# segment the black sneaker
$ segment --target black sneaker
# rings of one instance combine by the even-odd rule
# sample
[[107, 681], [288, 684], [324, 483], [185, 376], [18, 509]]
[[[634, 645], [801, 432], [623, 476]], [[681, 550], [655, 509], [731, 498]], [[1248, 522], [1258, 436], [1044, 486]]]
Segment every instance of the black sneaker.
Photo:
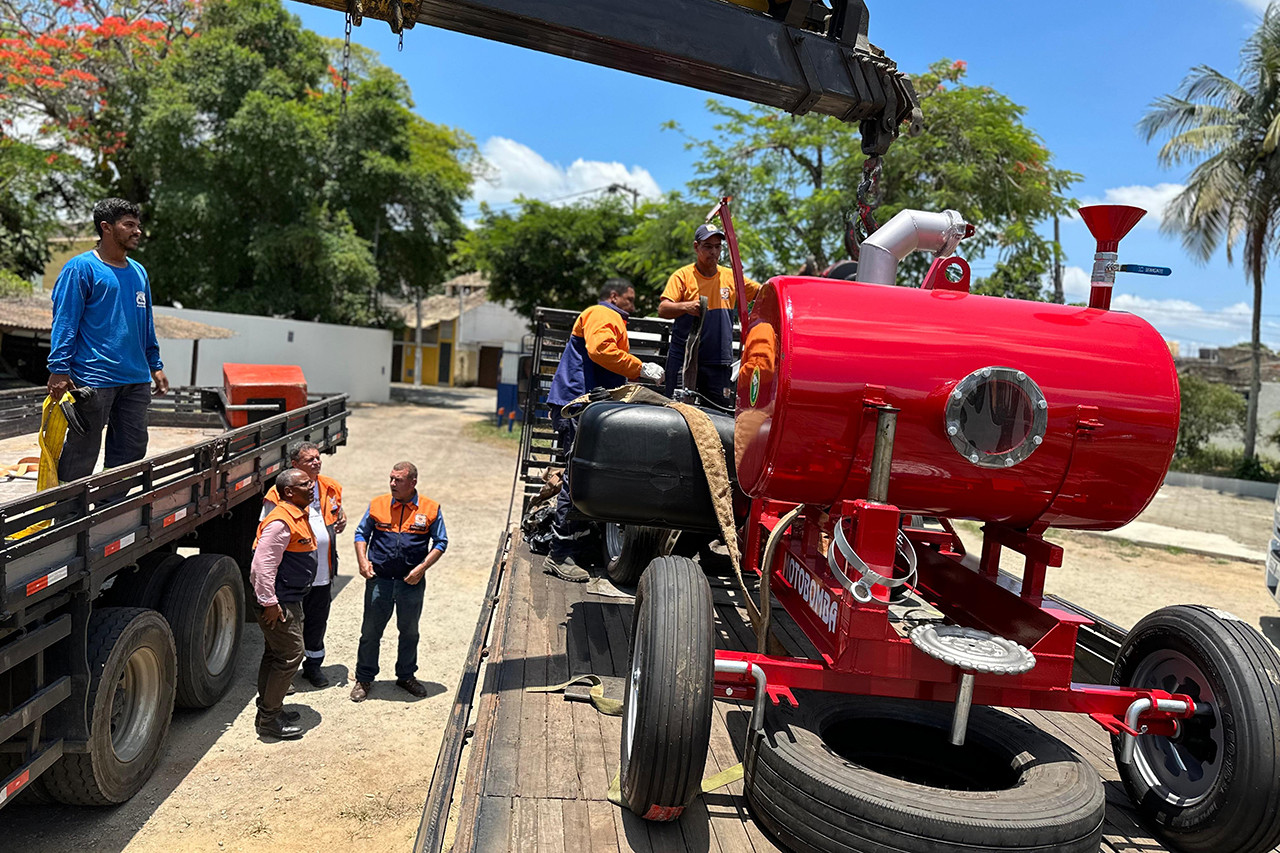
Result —
[[304, 678], [316, 689], [322, 689], [330, 686], [330, 682], [320, 669], [303, 668], [302, 673]]

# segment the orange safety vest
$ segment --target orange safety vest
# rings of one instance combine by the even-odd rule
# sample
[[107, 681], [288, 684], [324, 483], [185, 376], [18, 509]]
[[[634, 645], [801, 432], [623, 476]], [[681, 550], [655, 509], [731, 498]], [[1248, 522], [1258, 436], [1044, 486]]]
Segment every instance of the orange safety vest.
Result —
[[[336, 524], [342, 503], [342, 487], [333, 479], [320, 474], [317, 478], [319, 486], [321, 512], [327, 527]], [[264, 501], [279, 505], [281, 501], [276, 487], [272, 486], [264, 497]]]
[[289, 529], [290, 539], [277, 570], [275, 585], [277, 600], [283, 603], [301, 601], [310, 589], [317, 572], [317, 544], [308, 519], [308, 510], [287, 502], [277, 503], [275, 507], [259, 524], [254, 543], [255, 552], [263, 531], [267, 525], [277, 521], [284, 522]]

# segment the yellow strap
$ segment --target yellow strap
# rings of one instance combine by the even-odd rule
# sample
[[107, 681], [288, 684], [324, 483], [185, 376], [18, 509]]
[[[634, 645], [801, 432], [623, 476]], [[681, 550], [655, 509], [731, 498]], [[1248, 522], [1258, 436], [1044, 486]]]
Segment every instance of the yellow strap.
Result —
[[[41, 450], [37, 473], [37, 492], [53, 488], [59, 485], [57, 470], [68, 427], [67, 420], [60, 406], [47, 395], [42, 406], [42, 420], [37, 442]], [[51, 526], [52, 521], [45, 520], [29, 526], [6, 537], [7, 541], [16, 541]], [[63, 397], [63, 401], [75, 399], [67, 392]]]
[[[706, 778], [701, 782], [700, 793], [705, 794], [743, 779], [744, 775], [744, 767], [741, 762], [731, 767]], [[620, 787], [620, 773], [613, 778], [607, 793], [607, 798], [610, 803], [620, 807], [626, 807], [626, 803], [622, 799]]]
[[583, 682], [592, 684], [589, 694], [592, 704], [600, 713], [610, 716], [622, 716], [623, 702], [618, 700], [607, 698], [603, 695], [603, 681], [599, 676], [592, 674], [579, 676], [561, 684], [526, 688], [525, 693], [554, 693], [563, 691], [573, 684]]

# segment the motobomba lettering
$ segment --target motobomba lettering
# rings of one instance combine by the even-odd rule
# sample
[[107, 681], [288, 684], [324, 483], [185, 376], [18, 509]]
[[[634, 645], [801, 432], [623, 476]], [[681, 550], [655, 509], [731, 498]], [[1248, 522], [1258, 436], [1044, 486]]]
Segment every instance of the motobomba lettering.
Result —
[[827, 588], [816, 579], [795, 557], [788, 554], [784, 570], [784, 578], [792, 587], [828, 630], [835, 633], [838, 608], [838, 601], [831, 596]]

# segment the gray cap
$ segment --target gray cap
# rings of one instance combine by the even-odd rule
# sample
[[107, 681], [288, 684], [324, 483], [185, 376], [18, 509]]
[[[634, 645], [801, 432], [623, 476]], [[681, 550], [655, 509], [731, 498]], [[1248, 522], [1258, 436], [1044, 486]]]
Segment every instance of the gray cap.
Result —
[[703, 224], [698, 226], [695, 233], [695, 242], [701, 242], [708, 239], [713, 236], [718, 236], [725, 237], [724, 232], [714, 226], [707, 224]]

